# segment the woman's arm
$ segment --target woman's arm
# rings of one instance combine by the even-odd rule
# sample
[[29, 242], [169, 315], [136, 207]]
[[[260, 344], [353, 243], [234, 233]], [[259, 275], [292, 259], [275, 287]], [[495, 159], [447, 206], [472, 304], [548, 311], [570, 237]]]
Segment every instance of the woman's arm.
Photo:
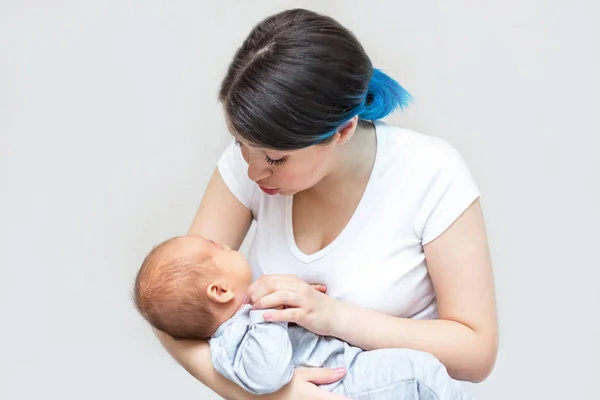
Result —
[[230, 400], [249, 400], [255, 398], [251, 394], [245, 391], [240, 387], [219, 374], [212, 366], [209, 344], [205, 341], [177, 341], [168, 335], [158, 330], [154, 329], [155, 334], [163, 346], [171, 356], [177, 362], [191, 375], [223, 398]]
[[252, 215], [251, 211], [238, 201], [231, 192], [226, 185], [218, 170], [215, 170], [209, 182], [196, 215], [189, 229], [188, 233], [205, 237], [218, 243], [227, 245], [234, 250], [238, 250], [248, 232], [252, 219]]
[[[337, 301], [339, 319], [332, 327], [332, 335], [364, 349], [372, 349], [405, 347], [432, 353], [447, 367], [449, 374], [456, 379], [475, 382], [483, 381], [491, 372], [495, 363], [498, 346], [498, 329], [493, 276], [484, 221], [479, 199], [470, 206], [452, 226], [436, 239], [424, 246], [426, 260], [438, 301], [440, 320], [416, 320], [391, 317], [378, 312]], [[356, 324], [357, 319], [363, 323]]]

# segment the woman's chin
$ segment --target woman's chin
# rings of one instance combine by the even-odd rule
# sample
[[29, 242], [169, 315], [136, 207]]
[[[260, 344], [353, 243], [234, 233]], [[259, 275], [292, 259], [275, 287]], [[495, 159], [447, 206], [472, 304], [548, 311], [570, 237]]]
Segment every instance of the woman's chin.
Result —
[[279, 190], [278, 194], [282, 196], [292, 196], [302, 191], [303, 190], [285, 189], [279, 189]]

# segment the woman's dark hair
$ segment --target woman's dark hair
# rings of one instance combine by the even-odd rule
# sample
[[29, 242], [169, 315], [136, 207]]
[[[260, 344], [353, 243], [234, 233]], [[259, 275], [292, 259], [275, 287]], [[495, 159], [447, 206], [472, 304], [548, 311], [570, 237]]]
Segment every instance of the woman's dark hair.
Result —
[[363, 120], [377, 120], [383, 118], [399, 107], [403, 108], [410, 100], [410, 95], [394, 80], [379, 70], [373, 68], [371, 61], [354, 35], [332, 18], [311, 11], [300, 9], [291, 9], [268, 17], [256, 25], [234, 56], [220, 89], [219, 97], [231, 126], [237, 135], [258, 146], [280, 150], [292, 150], [327, 142], [340, 126], [356, 115]]

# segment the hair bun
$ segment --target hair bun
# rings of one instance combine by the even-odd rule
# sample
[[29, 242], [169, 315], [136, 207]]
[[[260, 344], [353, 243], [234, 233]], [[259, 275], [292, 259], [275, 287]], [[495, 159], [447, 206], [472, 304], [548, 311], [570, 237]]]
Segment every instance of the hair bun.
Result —
[[369, 83], [368, 89], [363, 110], [358, 113], [359, 118], [367, 120], [378, 120], [387, 116], [398, 108], [405, 108], [412, 99], [411, 95], [396, 81], [378, 69], [374, 68], [372, 77]]

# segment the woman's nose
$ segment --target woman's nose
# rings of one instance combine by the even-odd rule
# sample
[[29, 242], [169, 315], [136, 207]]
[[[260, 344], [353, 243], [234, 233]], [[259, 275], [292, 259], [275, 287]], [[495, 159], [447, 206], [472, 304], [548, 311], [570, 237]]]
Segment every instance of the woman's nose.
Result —
[[260, 160], [257, 160], [256, 157], [250, 157], [248, 164], [248, 176], [252, 181], [257, 182], [266, 178], [271, 175], [271, 171], [269, 167], [265, 163]]

